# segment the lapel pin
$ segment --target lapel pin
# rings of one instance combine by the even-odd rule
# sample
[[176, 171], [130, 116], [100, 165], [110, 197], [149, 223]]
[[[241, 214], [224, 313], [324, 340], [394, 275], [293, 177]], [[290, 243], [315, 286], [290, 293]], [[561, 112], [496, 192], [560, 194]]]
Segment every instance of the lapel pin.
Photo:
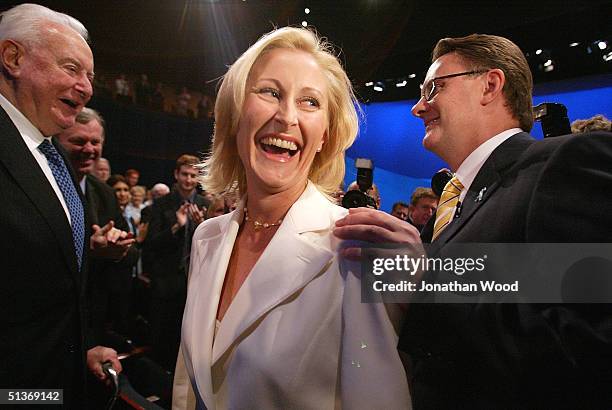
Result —
[[487, 189], [487, 187], [483, 187], [479, 192], [475, 200], [475, 202], [479, 202], [482, 201]]

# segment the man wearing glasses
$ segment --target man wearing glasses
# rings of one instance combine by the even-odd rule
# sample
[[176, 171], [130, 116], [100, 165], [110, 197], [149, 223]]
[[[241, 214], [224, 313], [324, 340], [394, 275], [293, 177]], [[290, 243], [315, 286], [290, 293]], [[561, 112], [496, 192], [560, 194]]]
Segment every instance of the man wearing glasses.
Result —
[[[551, 243], [612, 242], [612, 134], [601, 132], [536, 141], [527, 133], [532, 127], [532, 77], [523, 52], [508, 39], [489, 35], [471, 35], [466, 37], [441, 39], [435, 47], [419, 100], [412, 109], [412, 113], [423, 120], [425, 128], [424, 146], [447, 162], [455, 176], [446, 186], [435, 215], [421, 232], [422, 242], [433, 242], [439, 250], [449, 243]], [[612, 408], [612, 304], [570, 305], [510, 304], [413, 304], [408, 311], [399, 345], [412, 359], [413, 408]], [[414, 242], [414, 233], [396, 219], [390, 220], [372, 210], [356, 210], [338, 222], [335, 233], [339, 238], [380, 242]], [[587, 198], [592, 207], [577, 207], [576, 203]], [[344, 250], [345, 256], [357, 256], [359, 250]]]

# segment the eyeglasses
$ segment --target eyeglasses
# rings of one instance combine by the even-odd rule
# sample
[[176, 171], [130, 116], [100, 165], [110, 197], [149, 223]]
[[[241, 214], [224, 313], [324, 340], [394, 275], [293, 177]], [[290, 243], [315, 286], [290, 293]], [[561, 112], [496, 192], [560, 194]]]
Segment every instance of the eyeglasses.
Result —
[[436, 81], [443, 79], [445, 79], [467, 75], [480, 74], [487, 72], [489, 70], [475, 70], [471, 71], [457, 73], [436, 77], [428, 81], [420, 86], [421, 90], [421, 98], [424, 98], [428, 103], [437, 95], [441, 88], [442, 87], [436, 86]]

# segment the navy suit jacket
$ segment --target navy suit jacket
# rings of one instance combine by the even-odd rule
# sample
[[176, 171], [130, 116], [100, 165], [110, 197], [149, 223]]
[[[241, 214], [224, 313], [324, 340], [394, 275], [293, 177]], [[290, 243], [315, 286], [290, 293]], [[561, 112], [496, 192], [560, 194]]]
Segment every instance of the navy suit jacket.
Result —
[[[440, 408], [612, 408], [612, 305], [608, 304], [520, 304], [412, 304], [400, 340], [400, 349], [410, 354], [413, 360], [413, 397], [415, 409]], [[526, 133], [516, 134], [500, 145], [491, 155], [478, 173], [463, 202], [461, 214], [433, 242], [439, 254], [443, 254], [445, 245], [454, 243], [551, 243], [612, 242], [612, 133], [599, 132], [550, 138], [538, 142]], [[424, 242], [430, 242], [435, 218], [433, 216], [421, 235]], [[482, 199], [476, 200], [485, 187]]]

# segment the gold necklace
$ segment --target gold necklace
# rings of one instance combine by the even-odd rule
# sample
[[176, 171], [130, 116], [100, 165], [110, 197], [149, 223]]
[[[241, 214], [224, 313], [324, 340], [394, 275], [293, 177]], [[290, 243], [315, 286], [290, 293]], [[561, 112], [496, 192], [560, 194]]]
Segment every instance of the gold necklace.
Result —
[[262, 228], [270, 228], [275, 226], [279, 226], [282, 222], [284, 218], [280, 218], [277, 222], [271, 223], [263, 222], [251, 219], [248, 214], [248, 210], [245, 206], [244, 210], [245, 216], [245, 221], [249, 221], [253, 222], [254, 227], [255, 231], [257, 231]]

